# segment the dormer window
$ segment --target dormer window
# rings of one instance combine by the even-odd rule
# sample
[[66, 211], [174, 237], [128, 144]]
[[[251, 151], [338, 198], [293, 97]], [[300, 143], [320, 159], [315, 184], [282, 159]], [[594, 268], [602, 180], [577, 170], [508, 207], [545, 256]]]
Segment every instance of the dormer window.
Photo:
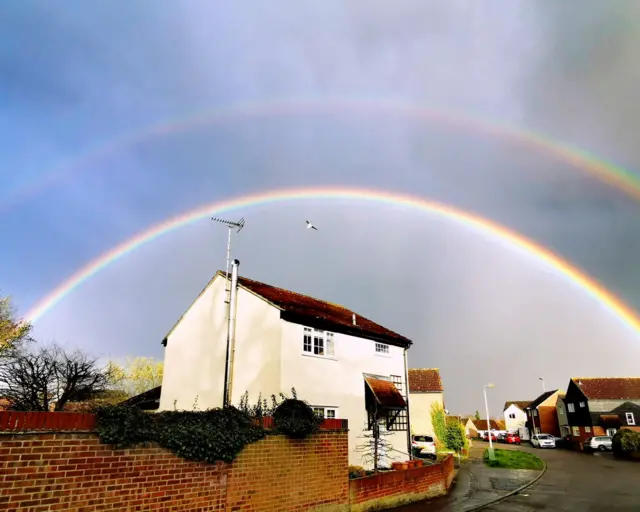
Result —
[[383, 354], [388, 355], [389, 353], [389, 345], [381, 343], [376, 342], [375, 345], [375, 352], [378, 354]]
[[305, 327], [303, 337], [303, 353], [305, 354], [323, 357], [334, 357], [335, 353], [334, 340], [334, 333], [322, 330]]

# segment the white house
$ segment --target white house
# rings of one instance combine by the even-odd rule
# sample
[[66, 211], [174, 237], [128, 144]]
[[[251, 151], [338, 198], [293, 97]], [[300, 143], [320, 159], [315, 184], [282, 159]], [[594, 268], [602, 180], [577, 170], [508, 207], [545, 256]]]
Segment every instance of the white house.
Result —
[[431, 415], [432, 407], [436, 405], [444, 409], [444, 392], [439, 369], [435, 368], [425, 368], [421, 369], [408, 369], [410, 414], [411, 431], [413, 435], [424, 435], [435, 436]]
[[504, 416], [505, 428], [508, 432], [520, 432], [520, 429], [525, 427], [527, 420], [526, 408], [527, 408], [530, 402], [528, 401], [509, 401], [505, 403], [503, 411]]
[[[408, 450], [406, 391], [406, 352], [412, 341], [341, 306], [238, 276], [238, 262], [234, 260], [231, 285], [224, 272], [217, 273], [165, 337], [164, 371], [159, 410], [191, 410], [195, 403], [199, 410], [223, 406], [226, 380], [231, 404], [238, 404], [243, 394], [248, 391], [250, 401], [282, 392], [289, 395], [293, 386], [299, 398], [307, 401], [323, 417], [349, 419], [350, 464], [363, 465], [362, 455], [356, 448], [364, 442], [359, 436], [369, 427], [369, 413], [365, 403], [386, 415], [385, 428], [392, 432], [386, 439], [394, 447], [391, 455], [406, 459]], [[227, 360], [227, 332], [229, 332], [229, 356]], [[226, 302], [228, 286], [230, 295]]]

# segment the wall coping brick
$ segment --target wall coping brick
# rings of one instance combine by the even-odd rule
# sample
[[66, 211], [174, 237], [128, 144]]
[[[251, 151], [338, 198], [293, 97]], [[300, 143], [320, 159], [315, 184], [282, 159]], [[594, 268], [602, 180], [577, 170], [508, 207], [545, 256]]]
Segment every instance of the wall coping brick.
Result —
[[[67, 412], [34, 412], [0, 411], [0, 434], [8, 432], [17, 433], [27, 433], [44, 431], [55, 432], [66, 432], [70, 431], [79, 432], [88, 432], [95, 431], [97, 421], [96, 414]], [[348, 419], [325, 419], [320, 426], [321, 430], [338, 431], [348, 431]], [[267, 429], [274, 429], [273, 417], [263, 417], [262, 421], [263, 427]]]

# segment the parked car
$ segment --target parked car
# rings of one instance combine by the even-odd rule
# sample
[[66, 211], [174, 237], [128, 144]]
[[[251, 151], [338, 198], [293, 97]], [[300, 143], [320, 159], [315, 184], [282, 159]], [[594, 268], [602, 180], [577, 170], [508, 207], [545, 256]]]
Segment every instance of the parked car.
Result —
[[484, 434], [483, 439], [483, 440], [488, 442], [489, 440], [489, 434], [491, 437], [491, 441], [495, 442], [497, 441], [497, 437], [495, 433], [491, 432], [490, 435], [488, 432]]
[[507, 434], [502, 433], [497, 436], [497, 442], [500, 443], [506, 443], [506, 438]]
[[436, 445], [433, 437], [424, 435], [412, 435], [412, 451], [414, 456], [428, 458], [436, 459]]
[[517, 433], [509, 433], [507, 434], [506, 434], [504, 442], [508, 444], [515, 444], [520, 445], [521, 443], [521, 439]]
[[599, 451], [603, 452], [612, 450], [612, 436], [594, 436], [590, 437], [584, 441], [584, 447], [585, 451]]
[[546, 448], [544, 447], [552, 448], [556, 448], [555, 438], [548, 434], [534, 434], [531, 438], [531, 443], [533, 447], [540, 448]]

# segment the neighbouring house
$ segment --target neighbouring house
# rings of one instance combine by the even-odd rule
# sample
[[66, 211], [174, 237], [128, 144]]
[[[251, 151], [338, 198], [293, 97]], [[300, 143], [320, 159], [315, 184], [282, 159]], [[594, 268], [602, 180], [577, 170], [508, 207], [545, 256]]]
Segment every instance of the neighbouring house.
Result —
[[[475, 420], [474, 418], [473, 423], [476, 427], [477, 435], [481, 437], [487, 432], [487, 420], [485, 419]], [[498, 432], [502, 430], [501, 426], [495, 419], [489, 419], [489, 427], [492, 432]]]
[[640, 423], [640, 378], [574, 378], [570, 379], [565, 398], [567, 417], [573, 442], [580, 446], [585, 439], [594, 435], [614, 435], [616, 431], [622, 428], [637, 430]]
[[364, 444], [363, 431], [372, 430], [374, 420], [380, 421], [383, 428], [392, 433], [384, 439], [392, 446], [393, 453], [386, 454], [397, 458], [407, 457], [410, 447], [408, 423], [406, 350], [413, 344], [410, 340], [342, 306], [243, 277], [238, 276], [239, 261], [234, 259], [230, 281], [222, 270], [216, 274], [165, 337], [164, 372], [158, 411], [204, 409], [224, 406], [226, 388], [230, 404], [238, 405], [244, 393], [248, 393], [250, 402], [255, 403], [260, 395], [267, 398], [282, 392], [290, 396], [292, 387], [322, 417], [349, 419], [349, 459], [351, 464], [366, 466], [358, 447]]
[[568, 420], [567, 411], [565, 400], [566, 393], [559, 393], [558, 399], [556, 403], [556, 412], [560, 433], [560, 437], [565, 438], [570, 435], [571, 432]]
[[519, 432], [520, 428], [525, 427], [527, 419], [526, 409], [530, 402], [528, 401], [509, 401], [505, 403], [503, 411], [505, 428], [508, 432]]
[[474, 438], [478, 436], [477, 428], [473, 422], [473, 419], [469, 417], [460, 417], [460, 422], [463, 426], [465, 431], [466, 438]]
[[555, 437], [560, 437], [560, 431], [556, 406], [560, 394], [560, 390], [552, 390], [542, 394], [533, 401], [526, 407], [527, 419], [527, 427], [530, 436], [537, 433], [543, 433], [551, 435]]
[[133, 407], [146, 411], [157, 411], [160, 405], [161, 389], [161, 385], [129, 398], [118, 405]]
[[435, 436], [431, 415], [432, 407], [436, 405], [444, 408], [444, 391], [440, 374], [439, 369], [435, 368], [414, 369], [408, 369], [410, 414], [411, 432], [415, 435], [426, 435]]

